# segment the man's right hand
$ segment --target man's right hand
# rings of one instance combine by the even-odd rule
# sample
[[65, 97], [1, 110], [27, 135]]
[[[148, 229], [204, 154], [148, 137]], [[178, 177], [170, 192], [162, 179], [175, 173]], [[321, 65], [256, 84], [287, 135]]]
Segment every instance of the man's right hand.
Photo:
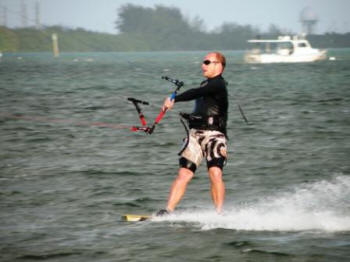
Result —
[[170, 100], [170, 99], [171, 98], [167, 97], [164, 102], [162, 109], [163, 111], [166, 110], [171, 110], [174, 105], [175, 101], [174, 100]]

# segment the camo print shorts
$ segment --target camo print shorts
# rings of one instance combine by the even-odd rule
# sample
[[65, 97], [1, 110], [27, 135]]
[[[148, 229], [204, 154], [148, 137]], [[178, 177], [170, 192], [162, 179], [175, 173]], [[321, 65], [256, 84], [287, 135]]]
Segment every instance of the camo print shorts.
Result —
[[197, 169], [204, 157], [206, 158], [208, 170], [211, 166], [216, 166], [222, 169], [226, 162], [227, 156], [227, 142], [226, 138], [224, 134], [218, 131], [206, 130], [201, 130], [191, 129], [188, 138], [185, 139], [183, 148], [179, 155], [189, 161], [195, 164]]

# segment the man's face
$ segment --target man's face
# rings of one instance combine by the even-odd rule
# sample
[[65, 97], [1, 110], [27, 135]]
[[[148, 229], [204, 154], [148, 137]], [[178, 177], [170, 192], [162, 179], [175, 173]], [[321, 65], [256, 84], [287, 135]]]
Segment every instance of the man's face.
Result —
[[223, 69], [223, 68], [222, 64], [218, 61], [215, 54], [210, 53], [204, 58], [202, 66], [203, 76], [207, 77], [208, 78], [212, 78], [222, 73]]

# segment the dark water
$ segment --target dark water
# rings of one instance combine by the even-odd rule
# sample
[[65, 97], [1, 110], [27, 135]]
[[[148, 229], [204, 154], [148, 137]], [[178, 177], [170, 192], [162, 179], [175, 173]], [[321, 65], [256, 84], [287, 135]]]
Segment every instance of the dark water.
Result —
[[[226, 187], [225, 212], [223, 216], [216, 215], [211, 202], [205, 165], [201, 166], [175, 214], [169, 217], [138, 223], [123, 222], [120, 218], [123, 213], [151, 213], [165, 206], [168, 190], [177, 170], [177, 153], [181, 146], [184, 131], [178, 119], [178, 111], [190, 111], [193, 105], [189, 103], [180, 104], [163, 119], [153, 135], [134, 133], [122, 127], [138, 124], [136, 110], [125, 99], [130, 96], [149, 101], [152, 105], [143, 107], [147, 120], [151, 123], [159, 111], [162, 100], [172, 92], [172, 85], [160, 78], [164, 74], [185, 81], [185, 89], [197, 86], [201, 79], [200, 64], [205, 52], [64, 54], [58, 59], [51, 58], [51, 54], [27, 54], [5, 55], [0, 64], [0, 261], [328, 261], [348, 261], [350, 253], [350, 49], [329, 50], [336, 60], [310, 64], [248, 65], [242, 63], [243, 52], [225, 52], [229, 62], [224, 75], [230, 85], [229, 160], [224, 172]], [[239, 102], [249, 121], [249, 126], [243, 121], [237, 107]]]

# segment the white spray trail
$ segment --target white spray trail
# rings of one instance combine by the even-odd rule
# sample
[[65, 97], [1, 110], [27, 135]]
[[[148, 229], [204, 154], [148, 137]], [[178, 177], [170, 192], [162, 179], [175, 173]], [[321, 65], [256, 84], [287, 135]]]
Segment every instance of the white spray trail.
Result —
[[238, 230], [275, 231], [294, 231], [317, 230], [332, 232], [346, 231], [350, 231], [350, 177], [344, 176], [339, 176], [331, 181], [322, 181], [310, 184], [300, 186], [292, 191], [287, 193], [279, 194], [277, 196], [267, 197], [257, 202], [238, 207], [231, 208], [226, 206], [226, 210], [224, 215], [218, 215], [211, 210], [199, 210], [171, 215], [163, 219], [170, 221], [178, 221], [198, 224], [204, 230], [219, 228]]

